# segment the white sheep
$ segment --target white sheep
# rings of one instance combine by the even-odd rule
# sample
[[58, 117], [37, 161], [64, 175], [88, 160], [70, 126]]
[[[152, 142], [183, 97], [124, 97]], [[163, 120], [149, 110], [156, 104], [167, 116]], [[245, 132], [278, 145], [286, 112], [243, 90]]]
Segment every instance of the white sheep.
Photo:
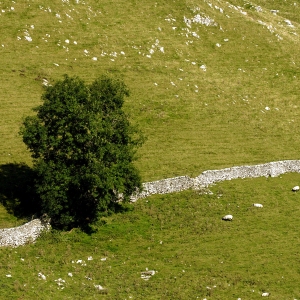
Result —
[[226, 215], [221, 219], [227, 221], [232, 221], [233, 220], [233, 216], [231, 215]]
[[297, 192], [295, 191], [299, 191], [300, 187], [299, 189], [299, 186], [296, 186], [292, 188], [292, 191]]
[[258, 203], [254, 203], [253, 205], [254, 207], [263, 208], [263, 205]]
[[271, 295], [269, 294], [271, 293], [265, 292], [264, 293], [263, 292], [261, 296], [263, 297], [267, 297]]

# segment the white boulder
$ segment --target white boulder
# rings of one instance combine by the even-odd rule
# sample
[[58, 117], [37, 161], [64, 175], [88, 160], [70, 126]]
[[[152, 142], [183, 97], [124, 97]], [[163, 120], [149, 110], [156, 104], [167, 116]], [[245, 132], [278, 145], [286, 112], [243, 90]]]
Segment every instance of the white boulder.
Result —
[[231, 215], [226, 215], [221, 219], [227, 221], [232, 221], [233, 220], [233, 216]]

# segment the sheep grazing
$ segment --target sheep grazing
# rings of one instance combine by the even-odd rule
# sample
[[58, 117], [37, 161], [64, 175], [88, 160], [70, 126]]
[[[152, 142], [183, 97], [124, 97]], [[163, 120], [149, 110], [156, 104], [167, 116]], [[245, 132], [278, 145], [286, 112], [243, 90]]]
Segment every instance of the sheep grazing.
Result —
[[263, 205], [258, 203], [254, 203], [253, 205], [254, 207], [263, 208]]
[[269, 294], [271, 293], [265, 292], [264, 293], [263, 292], [261, 296], [263, 297], [267, 297], [271, 295]]
[[299, 191], [300, 187], [299, 189], [299, 186], [296, 186], [292, 188], [293, 193], [294, 192]]
[[225, 215], [222, 219], [222, 220], [227, 221], [232, 221], [233, 220], [233, 216], [231, 215]]

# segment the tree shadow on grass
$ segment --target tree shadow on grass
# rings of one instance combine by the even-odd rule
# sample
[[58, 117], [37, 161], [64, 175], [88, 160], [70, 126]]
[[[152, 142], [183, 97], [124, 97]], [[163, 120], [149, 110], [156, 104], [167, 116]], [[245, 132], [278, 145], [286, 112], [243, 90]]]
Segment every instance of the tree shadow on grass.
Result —
[[[38, 197], [34, 191], [34, 183], [35, 173], [28, 165], [21, 163], [11, 163], [0, 165], [0, 202], [6, 209], [9, 214], [11, 214], [20, 219], [30, 219], [39, 215], [40, 215], [41, 208], [39, 204]], [[108, 216], [115, 213], [126, 213], [134, 208], [128, 203], [111, 203], [109, 206], [107, 211], [102, 213], [99, 217], [104, 216]], [[88, 234], [92, 234], [96, 232], [99, 225], [101, 225], [101, 220], [95, 224], [81, 224], [80, 229]], [[62, 229], [58, 226], [60, 225], [52, 224], [53, 228]]]
[[25, 164], [21, 163], [11, 163], [0, 165], [0, 202], [6, 209], [8, 213], [12, 214], [18, 218], [30, 218], [36, 214], [39, 210], [36, 199], [37, 199], [33, 189], [34, 175], [34, 171], [30, 167]]

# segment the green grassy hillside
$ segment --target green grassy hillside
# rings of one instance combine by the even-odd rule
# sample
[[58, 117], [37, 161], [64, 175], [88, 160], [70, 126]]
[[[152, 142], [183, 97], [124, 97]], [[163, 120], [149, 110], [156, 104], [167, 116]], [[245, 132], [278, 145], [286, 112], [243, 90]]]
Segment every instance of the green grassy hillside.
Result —
[[[300, 182], [300, 175], [290, 174], [275, 178], [267, 178], [237, 180], [221, 183], [211, 188], [212, 194], [202, 194], [198, 192], [189, 191], [178, 194], [154, 196], [134, 204], [134, 210], [102, 220], [103, 225], [98, 227], [98, 232], [88, 236], [76, 230], [64, 233], [53, 233], [43, 237], [35, 244], [15, 249], [1, 249], [0, 289], [2, 299], [141, 299], [244, 299], [260, 299], [263, 292], [271, 293], [270, 299], [300, 299], [299, 282], [300, 278], [298, 265], [299, 255], [299, 201], [300, 194], [291, 192], [290, 187]], [[141, 273], [147, 269], [156, 271], [154, 275], [147, 281], [141, 278]], [[222, 222], [222, 217], [230, 212], [234, 218], [232, 222]], [[253, 207], [252, 203], [262, 203], [264, 208]], [[105, 290], [99, 292], [94, 286], [101, 285]], [[59, 278], [65, 281], [59, 284]], [[45, 281], [39, 273], [45, 276]]]
[[[31, 158], [18, 133], [22, 121], [40, 102], [43, 86], [62, 78], [62, 74], [77, 75], [90, 82], [101, 73], [109, 73], [123, 79], [132, 93], [124, 105], [133, 123], [138, 123], [148, 139], [139, 152], [138, 166], [144, 182], [181, 175], [197, 176], [204, 170], [279, 160], [299, 158], [300, 139], [299, 135], [300, 21], [300, 0], [286, 1], [216, 1], [144, 1], [100, 1], [90, 0], [16, 1], [0, 0], [1, 33], [0, 38], [0, 202], [17, 203], [27, 185], [18, 185], [22, 177], [27, 179], [28, 169], [20, 163], [31, 165]], [[299, 270], [297, 266], [298, 228], [298, 194], [291, 194], [290, 190], [293, 185], [299, 185], [299, 174], [288, 174], [281, 178], [238, 180], [222, 183], [212, 187], [213, 195], [200, 195], [193, 191], [165, 196], [154, 196], [134, 204], [134, 211], [106, 218], [98, 228], [98, 232], [89, 236], [76, 230], [63, 234], [54, 232], [34, 244], [16, 249], [1, 249], [0, 254], [0, 289], [3, 299], [182, 299], [258, 299], [263, 291], [270, 292], [273, 299], [300, 299]], [[13, 226], [22, 221], [0, 209], [0, 227]], [[139, 274], [147, 268], [159, 271], [148, 281], [142, 280]], [[234, 222], [221, 222], [222, 216], [228, 213], [234, 214]], [[99, 284], [107, 288], [107, 294], [99, 294], [94, 286]], [[253, 202], [264, 203], [264, 209], [256, 210], [251, 206]], [[61, 287], [57, 283], [58, 277], [66, 281]], [[86, 267], [75, 262], [81, 259], [86, 261]], [[47, 277], [46, 281], [37, 276], [40, 272]]]
[[[99, 73], [108, 72], [123, 78], [131, 90], [131, 96], [127, 99], [126, 108], [133, 122], [138, 122], [148, 138], [146, 144], [140, 151], [139, 167], [145, 181], [186, 174], [195, 176], [207, 169], [284, 159], [298, 159], [299, 138], [297, 134], [298, 127], [299, 67], [299, 26], [300, 2], [264, 1], [253, 3], [241, 1], [199, 1], [164, 1], [160, 3], [145, 1], [53, 1], [49, 4], [43, 1], [31, 2], [1, 2], [1, 19], [3, 26], [1, 33], [1, 78], [2, 88], [0, 92], [1, 105], [0, 132], [2, 142], [0, 146], [0, 163], [23, 161], [30, 164], [30, 158], [18, 132], [22, 118], [30, 113], [31, 108], [39, 104], [43, 84], [49, 83], [65, 74], [78, 75], [91, 82]], [[270, 10], [280, 10], [275, 16]]]

